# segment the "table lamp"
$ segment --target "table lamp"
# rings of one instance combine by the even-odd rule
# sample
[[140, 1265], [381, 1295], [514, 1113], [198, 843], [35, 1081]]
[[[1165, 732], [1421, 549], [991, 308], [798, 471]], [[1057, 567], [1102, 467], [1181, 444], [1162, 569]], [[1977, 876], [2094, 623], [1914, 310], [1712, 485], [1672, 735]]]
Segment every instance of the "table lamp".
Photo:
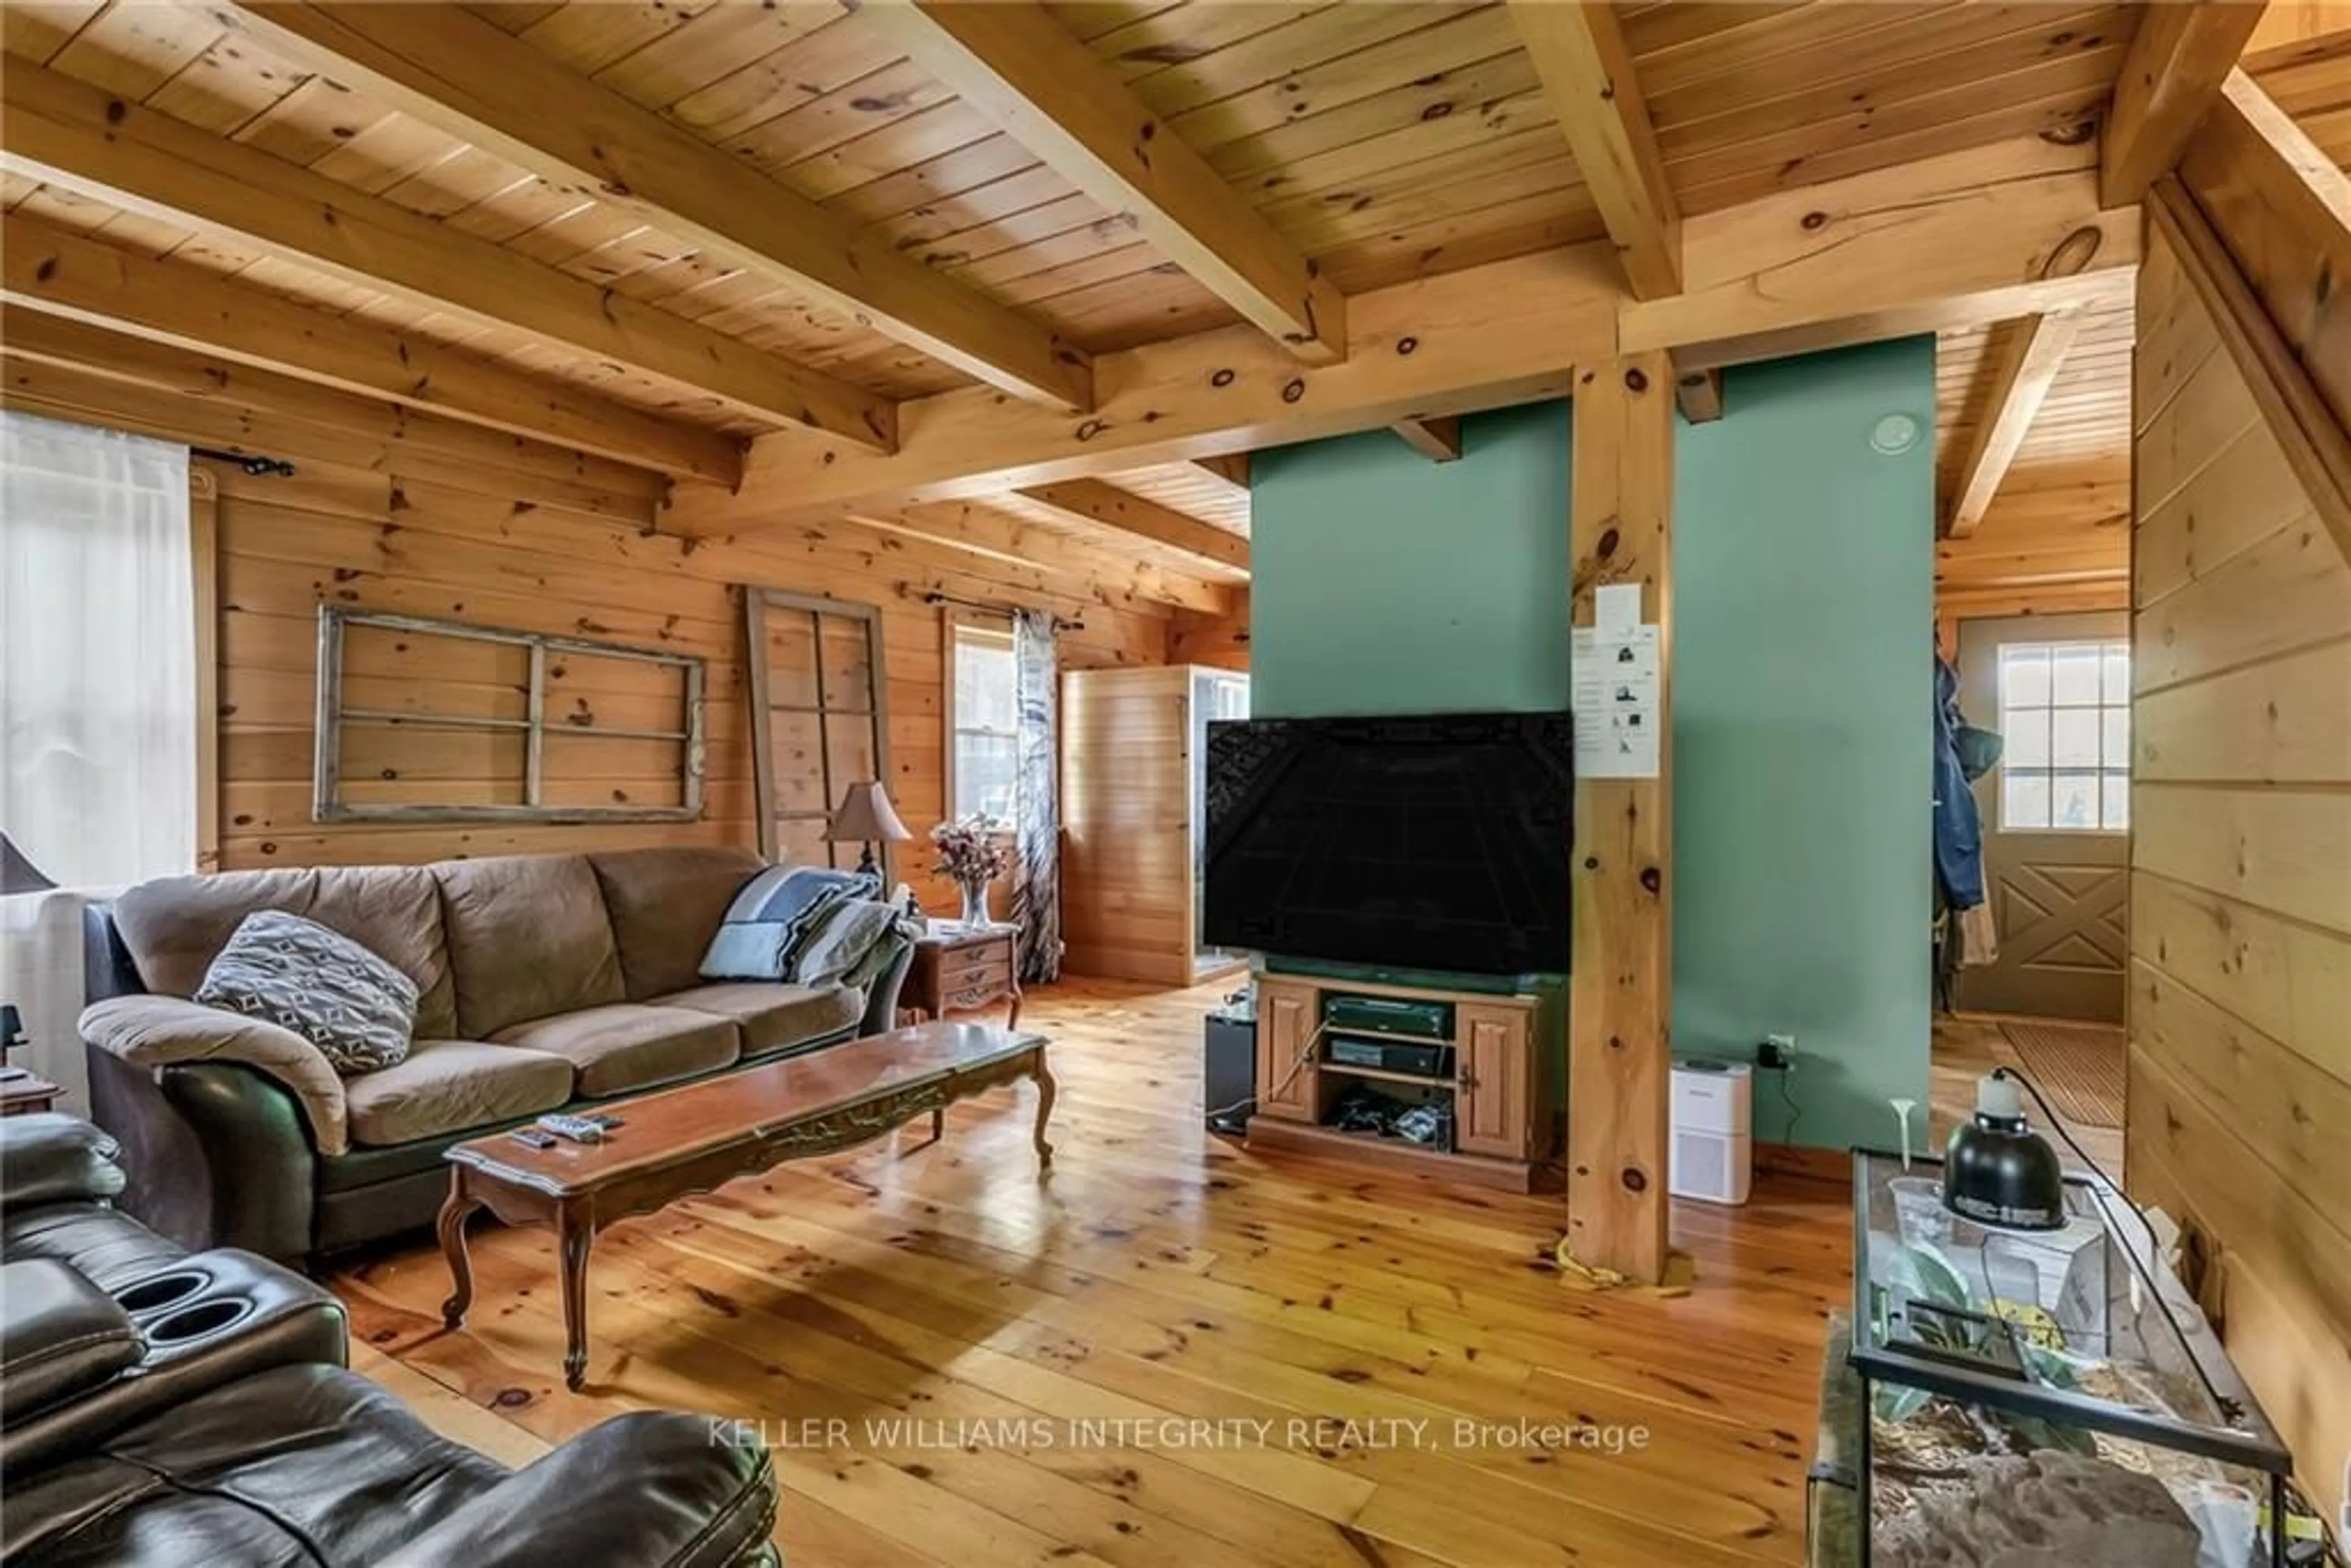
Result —
[[50, 891], [57, 885], [24, 856], [5, 831], [0, 831], [0, 896]]
[[858, 871], [879, 875], [880, 868], [874, 851], [875, 841], [893, 842], [909, 841], [913, 836], [898, 816], [883, 785], [876, 780], [849, 784], [828, 825], [825, 839], [831, 842], [859, 842], [863, 846]]
[[[37, 893], [52, 890], [57, 884], [23, 855], [5, 831], [0, 831], [0, 896]], [[0, 1003], [0, 1068], [5, 1068], [9, 1050], [25, 1043], [21, 1018], [17, 1007], [12, 1003]]]

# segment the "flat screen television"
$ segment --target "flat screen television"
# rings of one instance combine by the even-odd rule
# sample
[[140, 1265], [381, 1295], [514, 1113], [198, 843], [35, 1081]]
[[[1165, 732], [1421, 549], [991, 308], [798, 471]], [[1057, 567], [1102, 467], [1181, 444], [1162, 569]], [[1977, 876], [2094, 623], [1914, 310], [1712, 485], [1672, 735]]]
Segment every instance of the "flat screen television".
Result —
[[1247, 720], [1209, 725], [1203, 936], [1209, 944], [1280, 956], [1383, 967], [1506, 975], [1565, 972], [1571, 942], [1569, 872], [1573, 843], [1573, 725], [1567, 712]]

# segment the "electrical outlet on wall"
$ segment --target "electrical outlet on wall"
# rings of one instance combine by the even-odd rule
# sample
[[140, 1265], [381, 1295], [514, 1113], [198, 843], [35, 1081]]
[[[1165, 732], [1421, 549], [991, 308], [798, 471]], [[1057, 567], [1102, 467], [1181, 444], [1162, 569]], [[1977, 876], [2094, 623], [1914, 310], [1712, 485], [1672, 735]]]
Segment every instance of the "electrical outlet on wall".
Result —
[[1792, 1073], [1796, 1069], [1797, 1049], [1796, 1036], [1785, 1033], [1768, 1034], [1757, 1049], [1756, 1060], [1759, 1066], [1767, 1070], [1782, 1071]]

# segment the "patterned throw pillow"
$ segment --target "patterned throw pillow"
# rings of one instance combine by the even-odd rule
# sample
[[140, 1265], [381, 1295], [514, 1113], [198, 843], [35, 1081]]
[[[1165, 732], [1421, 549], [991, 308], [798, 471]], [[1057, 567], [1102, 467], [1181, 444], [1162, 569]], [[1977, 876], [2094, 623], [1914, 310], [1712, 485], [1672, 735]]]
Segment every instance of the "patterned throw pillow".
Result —
[[825, 868], [778, 866], [769, 868], [752, 878], [737, 895], [701, 964], [699, 973], [703, 979], [781, 981], [792, 973], [799, 956], [831, 908], [848, 900], [878, 898], [881, 890], [879, 875]]
[[414, 980], [360, 944], [308, 919], [277, 911], [258, 911], [246, 916], [208, 969], [193, 1000], [258, 1018], [303, 1036], [318, 1047], [340, 1074], [350, 1076], [397, 1064], [409, 1053], [419, 995]]

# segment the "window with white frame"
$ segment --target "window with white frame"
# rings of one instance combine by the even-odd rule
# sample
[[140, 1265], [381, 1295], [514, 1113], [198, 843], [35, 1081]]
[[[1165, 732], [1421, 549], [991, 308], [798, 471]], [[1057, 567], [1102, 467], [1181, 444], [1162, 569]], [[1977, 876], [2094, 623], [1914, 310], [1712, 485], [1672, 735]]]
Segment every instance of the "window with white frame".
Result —
[[2000, 797], [2001, 826], [2007, 831], [2125, 831], [2129, 824], [2130, 690], [2128, 642], [2116, 640], [2002, 644], [1999, 656], [2000, 728], [2003, 742]]
[[1017, 821], [1017, 693], [1013, 636], [1008, 625], [992, 620], [956, 618], [952, 626], [952, 707], [948, 718], [950, 809], [956, 818], [982, 814], [1010, 829]]

